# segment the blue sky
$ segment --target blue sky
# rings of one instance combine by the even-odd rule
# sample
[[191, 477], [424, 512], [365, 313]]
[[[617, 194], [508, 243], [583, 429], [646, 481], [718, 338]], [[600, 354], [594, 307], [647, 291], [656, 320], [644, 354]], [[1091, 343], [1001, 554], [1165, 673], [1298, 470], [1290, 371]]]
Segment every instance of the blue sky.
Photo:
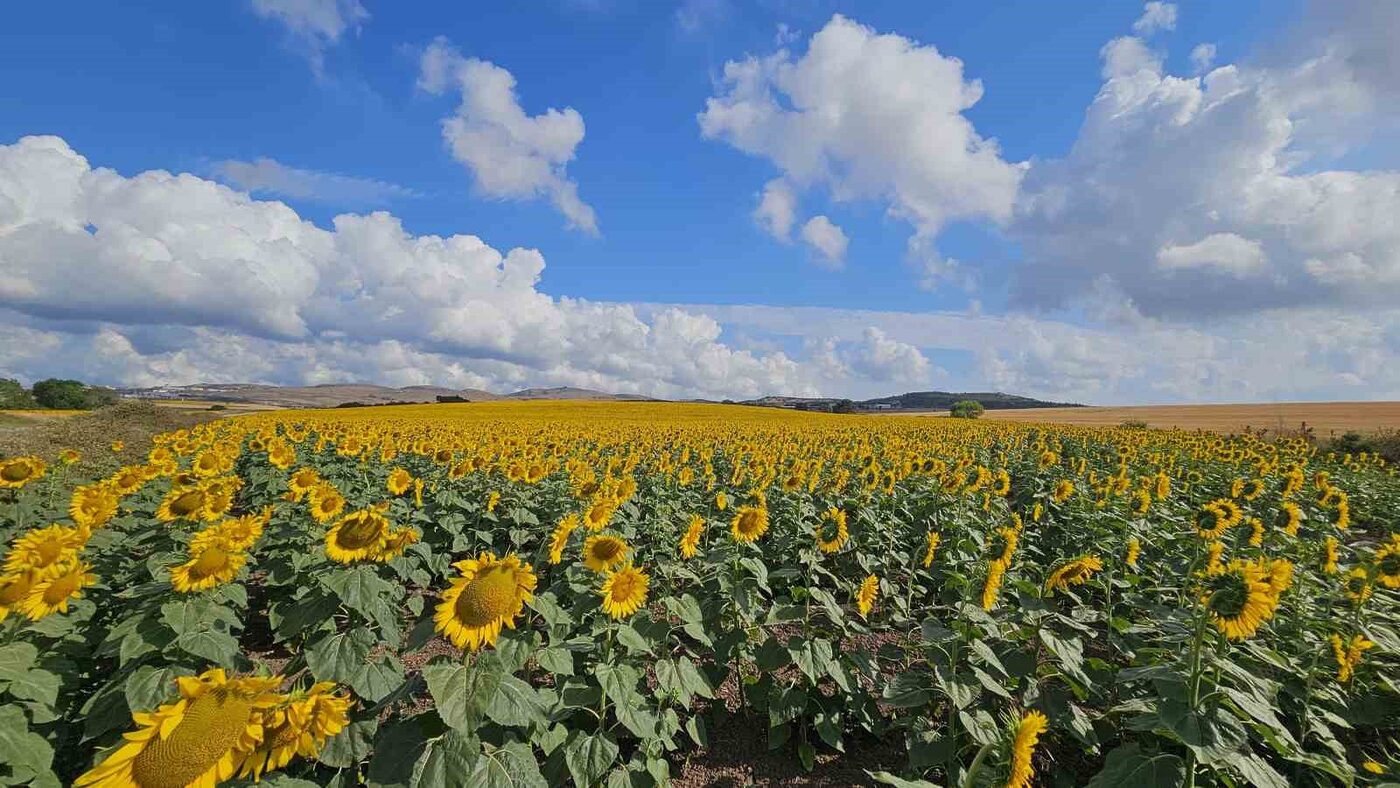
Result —
[[[308, 253], [316, 294], [273, 306], [275, 330], [238, 312], [204, 321], [181, 304], [191, 293], [154, 290], [171, 314], [147, 318], [95, 296], [59, 310], [48, 296], [0, 291], [11, 331], [42, 332], [68, 359], [0, 358], [0, 371], [25, 377], [60, 371], [133, 383], [238, 376], [284, 382], [366, 378], [508, 388], [516, 384], [576, 383], [663, 394], [876, 393], [909, 388], [1001, 388], [1094, 401], [1400, 396], [1400, 376], [1383, 370], [1400, 343], [1388, 302], [1400, 272], [1394, 232], [1338, 243], [1315, 216], [1383, 216], [1396, 160], [1386, 67], [1365, 56], [1395, 15], [1380, 2], [1068, 3], [543, 0], [516, 4], [377, 3], [372, 0], [253, 0], [222, 3], [30, 4], [10, 10], [0, 36], [0, 146], [50, 134], [94, 168], [111, 168], [127, 187], [148, 170], [184, 173], [290, 207], [299, 219], [337, 236], [334, 216], [388, 211], [411, 237], [473, 235], [495, 250], [536, 249], [546, 262], [537, 284], [513, 295], [569, 312], [554, 328], [588, 319], [568, 311], [575, 299], [634, 311], [652, 347], [586, 360], [576, 347], [528, 341], [511, 316], [495, 328], [510, 341], [444, 339], [450, 325], [492, 335], [484, 310], [433, 305], [435, 321], [356, 334], [324, 301], [412, 313], [401, 292], [323, 293], [333, 262]], [[572, 109], [585, 131], [524, 198], [483, 181], [484, 150], [460, 153], [443, 134], [447, 118], [480, 124], [454, 79], [427, 90], [426, 56], [437, 45], [456, 68], [481, 60], [509, 73], [522, 119]], [[707, 112], [707, 100], [763, 109], [724, 74], [750, 57], [765, 65], [758, 81], [780, 111], [816, 102], [796, 124], [742, 129]], [[27, 257], [5, 247], [6, 232], [47, 221], [32, 209], [7, 224], [0, 198], [0, 263], [18, 276], [48, 266], [159, 276], [152, 257], [108, 263]], [[1305, 320], [1320, 332], [1295, 362], [1306, 374], [1266, 378], [1253, 363], [1263, 327]], [[675, 339], [694, 353], [712, 345], [724, 363], [675, 370], [651, 318], [669, 304], [718, 323], [720, 334], [690, 324]], [[139, 221], [94, 209], [84, 222], [103, 248], [104, 223], [124, 222], [165, 243], [178, 221], [160, 207], [157, 195]], [[251, 266], [256, 291], [281, 293], [295, 279], [276, 252], [248, 253], [217, 264]], [[778, 234], [754, 213], [770, 181], [796, 195], [791, 231]], [[949, 140], [890, 152], [887, 127], [933, 120]], [[568, 182], [597, 219], [596, 234], [569, 224], [548, 194]], [[1308, 175], [1364, 174], [1360, 206]], [[297, 189], [251, 181], [246, 168], [260, 161], [301, 178]], [[802, 228], [818, 217], [837, 229], [845, 247], [804, 242]], [[820, 165], [800, 171], [787, 154], [808, 145], [822, 152]], [[829, 75], [795, 98], [781, 74]], [[386, 366], [348, 362], [368, 346], [398, 359]], [[186, 250], [173, 264], [200, 281], [201, 252]], [[1086, 114], [1109, 92], [1125, 103], [1096, 121]], [[198, 227], [246, 230], [214, 209]], [[991, 161], [942, 154], [994, 143]], [[1308, 216], [1277, 219], [1278, 206], [1307, 202]], [[15, 176], [9, 192], [35, 200], [33, 183]], [[1366, 348], [1349, 347], [1322, 331], [1370, 338]], [[986, 332], [994, 339], [948, 339], [948, 330]], [[462, 292], [491, 303], [489, 289], [461, 282]], [[938, 90], [977, 91], [965, 107]], [[953, 57], [962, 63], [960, 78], [936, 74]], [[834, 136], [823, 125], [833, 113], [847, 119]], [[891, 107], [861, 99], [889, 88]], [[230, 344], [223, 354], [199, 357], [209, 342]], [[425, 263], [411, 256], [391, 265], [407, 271]], [[1328, 128], [1343, 115], [1355, 134]]]

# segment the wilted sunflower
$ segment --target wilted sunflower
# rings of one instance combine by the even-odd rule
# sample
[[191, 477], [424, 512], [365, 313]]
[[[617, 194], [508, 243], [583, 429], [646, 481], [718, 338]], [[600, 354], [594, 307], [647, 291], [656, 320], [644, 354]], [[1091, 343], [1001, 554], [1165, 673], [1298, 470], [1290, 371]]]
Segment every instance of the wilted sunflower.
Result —
[[1080, 585], [1086, 582], [1094, 572], [1102, 570], [1102, 560], [1096, 556], [1090, 555], [1084, 555], [1063, 562], [1050, 573], [1045, 585], [1046, 591], [1066, 590], [1072, 585]]
[[89, 572], [90, 565], [75, 558], [64, 563], [61, 568], [37, 579], [18, 607], [31, 620], [38, 620], [56, 612], [65, 614], [68, 610], [69, 602], [82, 596], [82, 589], [96, 582], [97, 577]]
[[994, 559], [988, 562], [987, 574], [982, 592], [981, 605], [984, 611], [989, 611], [995, 606], [1008, 564], [1003, 559]]
[[282, 683], [282, 677], [228, 679], [222, 669], [214, 668], [197, 677], [180, 677], [177, 681], [180, 699], [149, 713], [134, 712], [132, 718], [138, 729], [123, 735], [125, 741], [106, 755], [102, 762], [78, 778], [73, 785], [103, 788], [163, 788], [167, 786], [195, 786], [209, 788], [233, 777], [264, 734], [258, 722], [258, 712], [274, 706], [280, 697], [273, 691]]
[[89, 532], [80, 528], [72, 528], [60, 525], [53, 525], [34, 529], [15, 539], [4, 561], [4, 572], [9, 573], [30, 573], [37, 579], [42, 579], [60, 571], [74, 558], [87, 542]]
[[88, 528], [96, 528], [107, 524], [117, 513], [119, 495], [114, 485], [105, 482], [77, 487], [72, 494], [69, 510], [70, 517], [76, 525]]
[[856, 594], [856, 602], [859, 613], [863, 617], [867, 617], [872, 610], [878, 594], [879, 582], [877, 575], [871, 574], [864, 579]]
[[23, 456], [14, 458], [0, 460], [0, 488], [19, 489], [40, 478], [44, 475], [46, 468], [45, 463], [39, 458], [35, 456]]
[[580, 524], [579, 516], [573, 512], [560, 519], [551, 536], [548, 561], [552, 565], [557, 565], [562, 561], [563, 553], [574, 530], [578, 528]]
[[349, 698], [337, 692], [335, 682], [319, 682], [306, 690], [283, 696], [276, 706], [258, 711], [255, 719], [262, 730], [260, 742], [244, 761], [240, 770], [241, 776], [259, 780], [265, 773], [282, 768], [298, 755], [309, 758], [317, 757], [329, 738], [336, 735], [348, 725]]
[[391, 495], [398, 496], [405, 494], [413, 484], [413, 476], [405, 468], [394, 468], [390, 473], [386, 481], [386, 486], [388, 491]]
[[483, 552], [476, 558], [457, 562], [454, 566], [461, 573], [444, 593], [435, 613], [436, 631], [445, 636], [457, 647], [477, 651], [484, 645], [493, 645], [503, 626], [514, 629], [514, 620], [522, 611], [526, 602], [532, 599], [537, 580], [529, 564], [522, 563], [516, 554], [508, 554], [499, 560], [492, 552]]
[[1010, 771], [1006, 788], [1028, 788], [1035, 773], [1032, 764], [1032, 759], [1036, 745], [1041, 735], [1048, 729], [1048, 718], [1038, 710], [1031, 710], [1018, 718], [1012, 730], [1011, 743], [1011, 758]]
[[385, 547], [390, 534], [390, 523], [376, 507], [353, 511], [339, 520], [325, 534], [325, 554], [334, 561], [345, 564], [366, 560], [373, 560]]
[[1339, 635], [1333, 633], [1329, 638], [1338, 667], [1337, 680], [1341, 683], [1348, 683], [1353, 676], [1356, 668], [1362, 660], [1363, 652], [1376, 645], [1362, 635], [1355, 635], [1348, 641], [1343, 641]]
[[246, 554], [220, 545], [207, 545], [197, 550], [191, 549], [189, 561], [169, 568], [172, 585], [175, 590], [182, 593], [189, 593], [207, 590], [233, 580], [246, 563]]
[[601, 606], [605, 613], [614, 619], [621, 619], [632, 615], [645, 603], [649, 582], [649, 577], [630, 563], [626, 563], [607, 575], [600, 589], [602, 600]]
[[585, 565], [594, 572], [603, 573], [624, 562], [631, 548], [620, 538], [609, 535], [595, 535], [590, 537], [585, 541], [584, 550], [584, 557]]
[[742, 543], [751, 543], [763, 536], [769, 526], [769, 516], [766, 506], [742, 506], [737, 511], [731, 522], [731, 532], [735, 540]]
[[938, 547], [941, 540], [941, 535], [939, 532], [930, 530], [927, 535], [927, 545], [925, 554], [922, 561], [922, 566], [926, 569], [930, 567], [933, 562]]
[[849, 540], [849, 534], [846, 511], [833, 507], [825, 512], [815, 529], [815, 537], [817, 546], [823, 553], [832, 554], [841, 550]]
[[1400, 589], [1400, 534], [1392, 534], [1389, 541], [1378, 548], [1373, 558], [1376, 574], [1376, 582], [1388, 589]]
[[1231, 640], [1242, 640], [1254, 635], [1262, 625], [1273, 616], [1277, 601], [1264, 573], [1258, 565], [1236, 559], [1207, 574], [1205, 600], [1211, 620], [1219, 630]]
[[705, 521], [700, 515], [696, 514], [691, 516], [687, 529], [680, 542], [679, 550], [683, 558], [694, 558], [698, 553], [699, 546], [703, 533]]

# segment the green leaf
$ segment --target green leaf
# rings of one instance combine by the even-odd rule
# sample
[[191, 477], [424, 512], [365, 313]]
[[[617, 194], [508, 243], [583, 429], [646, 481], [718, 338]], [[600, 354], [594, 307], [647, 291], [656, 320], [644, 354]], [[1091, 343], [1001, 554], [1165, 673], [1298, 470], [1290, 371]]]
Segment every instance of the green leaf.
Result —
[[956, 708], [962, 709], [970, 705], [977, 697], [978, 691], [975, 686], [956, 675], [951, 670], [939, 665], [935, 670], [935, 678], [938, 688], [944, 692], [952, 702]]
[[127, 679], [124, 686], [124, 692], [128, 707], [131, 711], [148, 712], [171, 699], [177, 694], [176, 681], [177, 677], [193, 675], [193, 671], [183, 667], [172, 667], [158, 668], [148, 665], [144, 665], [137, 668]]
[[529, 745], [519, 742], [512, 742], [493, 750], [489, 749], [481, 754], [476, 763], [476, 769], [471, 782], [472, 786], [482, 785], [491, 788], [548, 788], [548, 783], [543, 776], [533, 751]]
[[377, 719], [371, 718], [352, 722], [339, 733], [329, 739], [318, 754], [317, 759], [320, 763], [339, 769], [352, 768], [369, 756], [373, 749], [373, 742], [379, 726]]
[[382, 727], [375, 739], [367, 774], [369, 785], [385, 788], [406, 788], [414, 783], [415, 767], [423, 756], [430, 739], [442, 735], [446, 729], [437, 715], [429, 713], [416, 715]]
[[1041, 639], [1065, 673], [1085, 685], [1092, 683], [1083, 671], [1083, 645], [1081, 640], [1076, 636], [1068, 638], [1061, 638], [1049, 629], [1041, 629], [1040, 634]]
[[322, 578], [322, 583], [336, 594], [346, 605], [377, 625], [386, 642], [396, 649], [401, 643], [401, 622], [396, 606], [398, 588], [379, 577], [376, 568], [366, 565], [358, 565], [330, 573]]
[[691, 694], [706, 698], [715, 698], [714, 691], [709, 680], [703, 675], [694, 662], [682, 655], [677, 661], [680, 679], [682, 687]]
[[537, 663], [543, 668], [557, 675], [572, 675], [574, 671], [574, 662], [572, 653], [565, 649], [557, 647], [548, 647], [535, 654]]
[[226, 668], [232, 668], [239, 653], [238, 640], [227, 632], [211, 630], [199, 631], [184, 632], [175, 639], [174, 645], [187, 653], [204, 659]]
[[11, 681], [24, 675], [35, 665], [38, 655], [38, 649], [30, 643], [22, 642], [17, 642], [0, 647], [0, 681]]
[[625, 664], [616, 664], [600, 663], [595, 668], [594, 672], [609, 700], [616, 704], [628, 703], [636, 694], [636, 686], [640, 678], [640, 674], [635, 668]]
[[937, 784], [921, 779], [909, 779], [903, 778], [886, 771], [867, 772], [866, 772], [876, 783], [894, 786], [898, 788], [937, 788]]
[[1147, 754], [1135, 742], [1119, 746], [1108, 753], [1104, 767], [1088, 784], [1089, 788], [1174, 788], [1185, 783], [1186, 768], [1182, 759], [1176, 755], [1165, 753]]
[[1251, 753], [1233, 761], [1232, 764], [1249, 783], [1257, 788], [1288, 788], [1289, 782], [1271, 766], [1256, 754]]
[[442, 736], [428, 743], [422, 756], [415, 768], [413, 785], [425, 788], [456, 788], [470, 785], [478, 764], [481, 751], [479, 742], [461, 731], [449, 730]]
[[618, 642], [635, 654], [640, 653], [652, 654], [652, 645], [635, 629], [629, 625], [622, 625], [617, 627], [616, 633]]
[[525, 726], [544, 720], [544, 708], [535, 689], [520, 679], [510, 675], [501, 675], [499, 686], [486, 707], [486, 715], [498, 724], [510, 726]]
[[10, 765], [8, 781], [12, 784], [25, 784], [33, 780], [49, 776], [54, 753], [52, 747], [43, 737], [30, 731], [27, 719], [21, 709], [13, 705], [0, 706], [0, 764]]
[[451, 662], [435, 662], [424, 666], [422, 672], [439, 714], [448, 726], [466, 732], [475, 731], [485, 714], [486, 706], [496, 694], [502, 675], [498, 672], [477, 667], [472, 668]]
[[896, 675], [884, 688], [882, 696], [887, 703], [896, 708], [914, 708], [926, 705], [930, 701], [930, 696], [927, 690], [923, 685], [919, 676], [911, 672], [903, 672]]
[[308, 665], [318, 681], [334, 681], [349, 684], [357, 695], [372, 702], [379, 702], [403, 682], [403, 667], [394, 656], [383, 655], [371, 661], [368, 656], [376, 641], [372, 633], [362, 627], [345, 632], [324, 636], [306, 649], [305, 656]]
[[589, 735], [579, 731], [573, 731], [564, 746], [566, 765], [578, 788], [588, 788], [601, 780], [604, 775], [611, 769], [619, 754], [619, 747], [610, 735], [603, 733]]

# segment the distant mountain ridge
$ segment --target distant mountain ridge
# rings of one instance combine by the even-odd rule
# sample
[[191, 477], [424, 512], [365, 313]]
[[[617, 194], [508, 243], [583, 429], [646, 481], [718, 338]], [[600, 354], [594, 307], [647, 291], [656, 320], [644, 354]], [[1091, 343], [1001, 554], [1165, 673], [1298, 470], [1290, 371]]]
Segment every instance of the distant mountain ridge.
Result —
[[[571, 387], [527, 388], [504, 395], [478, 389], [458, 389], [421, 385], [396, 388], [371, 384], [325, 384], [299, 387], [236, 383], [232, 384], [202, 384], [119, 389], [118, 394], [129, 398], [163, 400], [193, 400], [226, 403], [242, 403], [285, 408], [329, 408], [354, 404], [371, 405], [433, 403], [441, 401], [464, 402], [483, 402], [507, 399], [518, 400], [655, 401], [648, 397]], [[997, 392], [965, 393], [925, 391], [858, 401], [830, 398], [769, 396], [745, 401], [738, 404], [831, 412], [848, 401], [856, 411], [907, 411], [948, 410], [954, 402], [965, 399], [978, 400], [987, 409], [1078, 407], [1073, 403], [1051, 402]]]

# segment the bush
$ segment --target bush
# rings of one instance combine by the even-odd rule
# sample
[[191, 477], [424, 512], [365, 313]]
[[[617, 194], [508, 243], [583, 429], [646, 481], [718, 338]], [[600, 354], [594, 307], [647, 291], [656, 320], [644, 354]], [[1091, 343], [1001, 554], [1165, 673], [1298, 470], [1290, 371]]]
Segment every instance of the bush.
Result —
[[1146, 421], [1138, 419], [1129, 419], [1120, 423], [1119, 428], [1127, 430], [1145, 430], [1150, 427]]
[[984, 412], [985, 408], [979, 401], [973, 400], [962, 400], [953, 404], [950, 411], [950, 415], [955, 418], [974, 419], [979, 418]]

